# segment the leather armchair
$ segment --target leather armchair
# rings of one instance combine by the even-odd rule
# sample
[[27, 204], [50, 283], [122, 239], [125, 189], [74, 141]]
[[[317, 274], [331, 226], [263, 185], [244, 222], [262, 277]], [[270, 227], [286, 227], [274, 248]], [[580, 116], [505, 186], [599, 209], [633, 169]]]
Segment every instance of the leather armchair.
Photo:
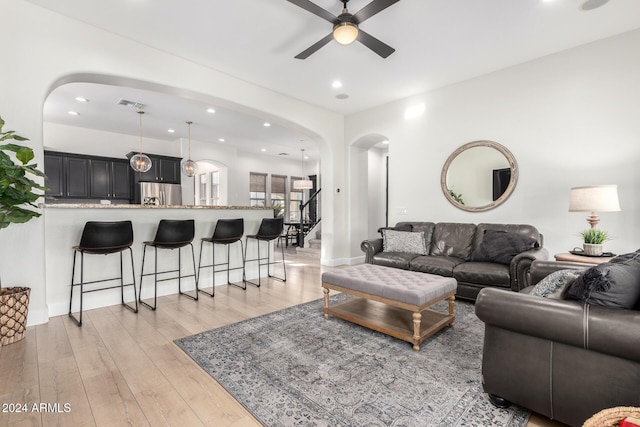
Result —
[[[588, 418], [602, 409], [618, 406], [640, 406], [640, 312], [626, 309], [586, 305], [576, 301], [551, 299], [529, 295], [532, 286], [521, 292], [507, 292], [499, 289], [485, 288], [479, 293], [475, 307], [477, 316], [485, 323], [482, 375], [483, 387], [497, 405], [506, 405], [511, 402], [571, 426], [580, 426]], [[530, 277], [533, 285], [552, 271], [567, 268], [587, 268], [584, 264], [544, 261], [535, 261], [531, 264]]]

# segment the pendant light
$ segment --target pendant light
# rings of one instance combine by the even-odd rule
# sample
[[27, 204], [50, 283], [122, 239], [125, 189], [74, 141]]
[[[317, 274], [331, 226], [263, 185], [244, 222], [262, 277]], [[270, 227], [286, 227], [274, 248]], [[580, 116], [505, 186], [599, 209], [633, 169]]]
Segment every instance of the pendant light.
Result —
[[305, 190], [312, 189], [313, 185], [312, 181], [305, 177], [304, 174], [304, 149], [301, 149], [301, 167], [302, 179], [296, 180], [293, 182], [293, 186], [294, 190]]
[[197, 163], [191, 160], [190, 151], [191, 139], [190, 132], [192, 121], [187, 121], [188, 127], [188, 159], [182, 161], [181, 166], [182, 173], [189, 177], [193, 177], [197, 172], [198, 167]]
[[139, 153], [131, 157], [130, 161], [130, 165], [132, 169], [138, 172], [144, 173], [150, 170], [152, 166], [152, 162], [150, 158], [146, 155], [142, 153], [142, 116], [145, 112], [140, 109], [137, 113], [139, 114]]

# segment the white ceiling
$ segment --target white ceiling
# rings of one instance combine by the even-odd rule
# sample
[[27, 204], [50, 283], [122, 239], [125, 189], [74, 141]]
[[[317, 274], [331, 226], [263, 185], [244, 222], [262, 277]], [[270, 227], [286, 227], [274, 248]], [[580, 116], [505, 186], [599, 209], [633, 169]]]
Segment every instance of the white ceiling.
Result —
[[[451, 84], [600, 39], [640, 28], [640, 0], [613, 0], [592, 11], [580, 11], [581, 0], [402, 0], [361, 24], [361, 28], [397, 50], [386, 59], [382, 59], [359, 42], [344, 47], [333, 41], [305, 60], [293, 59], [296, 55], [329, 33], [331, 24], [285, 0], [191, 0], [187, 2], [172, 0], [112, 0], [108, 1], [68, 0], [26, 0], [43, 7], [178, 56], [301, 100], [347, 115], [419, 93]], [[342, 4], [336, 0], [312, 0], [335, 15], [341, 12]], [[371, 0], [350, 0], [348, 9], [354, 14]], [[231, 129], [217, 129], [206, 137], [217, 139], [219, 133], [231, 133]], [[262, 138], [262, 128], [258, 133], [239, 135], [238, 138]], [[336, 78], [343, 82], [342, 89], [332, 89], [331, 84]], [[284, 140], [300, 140], [301, 136], [294, 133]], [[185, 115], [174, 114], [177, 123], [186, 119]], [[337, 94], [348, 94], [348, 99], [336, 99]], [[58, 95], [56, 90], [50, 100]]]

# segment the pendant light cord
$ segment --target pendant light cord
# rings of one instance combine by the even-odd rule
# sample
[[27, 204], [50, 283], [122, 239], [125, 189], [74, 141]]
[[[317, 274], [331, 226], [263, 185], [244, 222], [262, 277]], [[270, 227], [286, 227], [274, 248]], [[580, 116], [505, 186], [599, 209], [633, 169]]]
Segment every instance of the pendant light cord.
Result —
[[144, 111], [140, 110], [138, 111], [139, 117], [139, 153], [142, 154], [142, 116], [144, 113]]
[[190, 132], [192, 121], [188, 121], [186, 122], [188, 125], [188, 159], [191, 160], [190, 151], [191, 140], [191, 136]]

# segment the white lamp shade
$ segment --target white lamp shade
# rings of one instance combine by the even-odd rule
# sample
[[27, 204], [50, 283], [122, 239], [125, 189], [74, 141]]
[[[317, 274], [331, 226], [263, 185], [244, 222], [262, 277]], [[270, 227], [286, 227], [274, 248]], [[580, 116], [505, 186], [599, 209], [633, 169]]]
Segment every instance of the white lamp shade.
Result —
[[143, 173], [149, 171], [152, 166], [152, 162], [150, 158], [146, 155], [142, 153], [138, 153], [131, 157], [130, 161], [130, 165], [135, 171]]
[[313, 185], [311, 180], [304, 179], [302, 180], [295, 180], [293, 183], [293, 188], [296, 190], [301, 190], [312, 189]]
[[333, 37], [338, 43], [343, 45], [347, 45], [353, 42], [357, 39], [358, 35], [358, 27], [354, 24], [350, 22], [342, 22], [335, 25], [333, 31]]
[[569, 212], [607, 212], [620, 211], [620, 207], [618, 198], [617, 185], [601, 185], [595, 186], [575, 187], [571, 189]]

